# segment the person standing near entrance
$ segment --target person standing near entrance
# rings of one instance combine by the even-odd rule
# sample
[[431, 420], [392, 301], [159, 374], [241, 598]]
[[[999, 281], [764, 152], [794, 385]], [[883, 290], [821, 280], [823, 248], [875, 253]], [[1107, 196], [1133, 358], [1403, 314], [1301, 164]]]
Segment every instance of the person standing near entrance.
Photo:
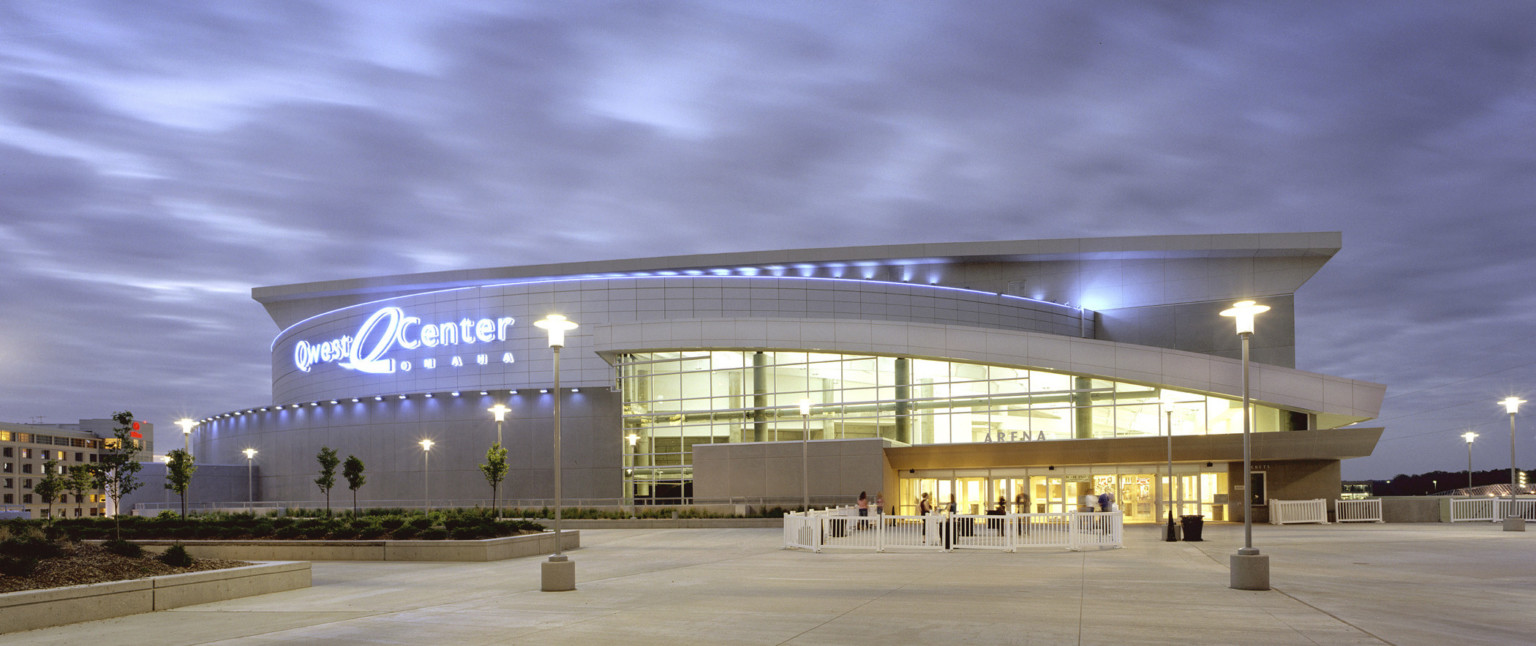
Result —
[[1094, 493], [1091, 486], [1084, 489], [1084, 493], [1081, 499], [1079, 509], [1080, 512], [1093, 512], [1097, 506], [1098, 498]]
[[867, 527], [867, 521], [862, 519], [867, 518], [869, 510], [869, 502], [866, 491], [861, 491], [857, 500], [857, 506], [858, 514], [861, 518], [859, 525], [859, 529], [863, 529]]
[[1029, 528], [1029, 518], [1025, 515], [1030, 513], [1030, 498], [1025, 492], [1021, 491], [1016, 496], [1014, 503], [1015, 507], [1015, 513], [1021, 516], [1018, 520], [1018, 533], [1021, 535], [1027, 532]]
[[883, 495], [883, 491], [877, 492], [876, 499], [876, 515], [883, 515], [884, 511], [883, 502], [884, 504]]

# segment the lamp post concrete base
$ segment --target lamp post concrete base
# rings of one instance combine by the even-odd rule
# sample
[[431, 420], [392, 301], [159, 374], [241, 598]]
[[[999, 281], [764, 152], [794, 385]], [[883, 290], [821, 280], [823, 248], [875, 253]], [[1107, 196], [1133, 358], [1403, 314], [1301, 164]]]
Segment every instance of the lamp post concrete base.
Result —
[[1237, 553], [1230, 556], [1230, 588], [1242, 590], [1270, 590], [1269, 557], [1259, 553], [1257, 549], [1249, 548], [1243, 548]]
[[564, 555], [552, 555], [548, 560], [541, 564], [541, 591], [571, 591], [576, 589], [576, 565]]
[[1521, 516], [1507, 516], [1503, 521], [1503, 531], [1510, 532], [1522, 532], [1526, 531], [1526, 519]]

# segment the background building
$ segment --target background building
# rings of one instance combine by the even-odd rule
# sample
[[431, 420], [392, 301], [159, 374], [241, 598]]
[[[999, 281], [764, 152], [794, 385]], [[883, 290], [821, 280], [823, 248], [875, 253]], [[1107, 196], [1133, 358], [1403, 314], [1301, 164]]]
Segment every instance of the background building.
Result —
[[[46, 517], [49, 508], [34, 491], [37, 482], [43, 477], [48, 460], [57, 460], [60, 469], [96, 463], [105, 442], [114, 441], [115, 422], [110, 419], [83, 419], [74, 424], [0, 423], [0, 507], [33, 518]], [[90, 489], [83, 498], [70, 491], [59, 492], [53, 504], [53, 515], [61, 517], [79, 517], [106, 514], [107, 499], [100, 489]], [[141, 454], [147, 457], [152, 449], [147, 441], [153, 432], [153, 424], [139, 421], [140, 432], [144, 437]]]
[[[513, 469], [503, 489], [514, 504], [543, 504], [552, 494], [551, 403], [563, 397], [564, 491], [568, 504], [697, 503], [799, 504], [807, 478], [814, 501], [847, 503], [861, 491], [883, 492], [887, 507], [907, 510], [922, 491], [976, 510], [1026, 494], [1033, 510], [1059, 511], [1087, 489], [1114, 491], [1131, 518], [1156, 519], [1170, 498], [1181, 512], [1231, 520], [1241, 509], [1241, 387], [1238, 337], [1219, 311], [1246, 297], [1270, 306], [1253, 336], [1254, 460], [1250, 491], [1261, 507], [1270, 498], [1338, 498], [1340, 459], [1369, 455], [1382, 430], [1352, 426], [1377, 416], [1385, 386], [1295, 370], [1295, 292], [1340, 249], [1338, 233], [1174, 236], [929, 244], [738, 253], [454, 271], [256, 288], [253, 292], [281, 329], [272, 344], [272, 402], [204, 418], [194, 433], [194, 455], [217, 464], [243, 464], [242, 448], [256, 448], [265, 500], [318, 501], [315, 455], [323, 445], [363, 458], [371, 476], [360, 497], [378, 506], [421, 502], [429, 478], [434, 505], [489, 502], [490, 490], [477, 469], [498, 430], [486, 408], [501, 402], [513, 409], [503, 430]], [[579, 323], [562, 351], [562, 392], [552, 393], [552, 354], [534, 321], [556, 312]], [[429, 475], [418, 439], [433, 438]], [[1170, 431], [1174, 479], [1166, 479]]]

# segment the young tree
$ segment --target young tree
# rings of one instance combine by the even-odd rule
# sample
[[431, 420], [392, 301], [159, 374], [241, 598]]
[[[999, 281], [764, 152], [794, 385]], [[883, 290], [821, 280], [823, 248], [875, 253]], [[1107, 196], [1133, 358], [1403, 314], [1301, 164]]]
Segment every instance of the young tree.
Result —
[[142, 466], [136, 459], [140, 448], [133, 429], [133, 415], [129, 410], [113, 413], [112, 418], [119, 425], [114, 428], [114, 439], [106, 440], [96, 463], [92, 466], [93, 488], [104, 490], [108, 498], [112, 500], [115, 520], [114, 539], [120, 539], [120, 522], [116, 520], [121, 516], [121, 498], [143, 485], [136, 477]]
[[497, 511], [497, 517], [500, 518], [501, 512], [499, 504], [499, 485], [505, 477], [509, 469], [507, 462], [507, 450], [498, 442], [492, 444], [487, 454], [488, 463], [479, 465], [487, 481], [493, 487], [493, 506]]
[[329, 493], [336, 483], [335, 470], [340, 461], [335, 450], [328, 447], [323, 447], [317, 456], [317, 460], [321, 466], [320, 477], [314, 481], [326, 496], [326, 510], [327, 516], [331, 516]]
[[58, 460], [51, 459], [46, 461], [43, 470], [43, 476], [37, 483], [33, 491], [39, 496], [43, 503], [48, 505], [48, 524], [50, 527], [53, 516], [53, 504], [58, 495], [66, 489], [67, 479], [62, 475]]
[[166, 473], [166, 482], [164, 487], [180, 495], [181, 500], [181, 514], [184, 519], [187, 513], [186, 495], [193, 474], [197, 469], [192, 455], [182, 449], [174, 449], [167, 454], [168, 459]]
[[366, 483], [366, 478], [364, 474], [364, 464], [360, 459], [353, 455], [349, 455], [343, 465], [343, 477], [347, 480], [349, 488], [352, 492], [354, 507], [354, 516], [358, 515], [357, 496], [357, 490]]
[[84, 464], [69, 466], [68, 471], [68, 481], [66, 488], [72, 492], [75, 497], [77, 508], [86, 501], [87, 491], [93, 489], [93, 481], [90, 467]]

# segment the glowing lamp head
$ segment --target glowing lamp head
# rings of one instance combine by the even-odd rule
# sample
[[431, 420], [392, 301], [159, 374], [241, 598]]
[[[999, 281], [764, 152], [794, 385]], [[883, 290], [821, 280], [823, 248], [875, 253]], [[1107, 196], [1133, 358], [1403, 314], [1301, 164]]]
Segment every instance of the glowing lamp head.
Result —
[[575, 322], [568, 320], [565, 316], [557, 314], [549, 314], [544, 319], [534, 322], [535, 326], [548, 332], [550, 347], [563, 347], [565, 332], [576, 329], [578, 326]]
[[639, 437], [636, 433], [631, 433], [624, 437], [628, 442], [629, 446], [633, 447], [637, 445]]
[[189, 435], [192, 429], [197, 425], [196, 421], [189, 418], [183, 418], [175, 421], [176, 424], [181, 427], [183, 433]]
[[1475, 432], [1467, 431], [1461, 435], [1467, 444], [1473, 443], [1478, 436]]
[[424, 452], [428, 452], [432, 447], [435, 443], [429, 439], [423, 439], [418, 443], [422, 448]]
[[253, 459], [258, 452], [255, 448], [245, 448], [242, 452], [247, 458], [249, 460]]
[[1233, 317], [1236, 322], [1237, 335], [1246, 335], [1254, 333], [1254, 320], [1256, 315], [1271, 310], [1269, 306], [1257, 304], [1254, 300], [1237, 302], [1230, 308], [1221, 312], [1220, 316]]
[[801, 416], [808, 416], [811, 410], [811, 400], [807, 399], [801, 399], [799, 402], [799, 408]]
[[500, 423], [504, 421], [506, 414], [511, 410], [503, 404], [498, 403], [487, 410], [493, 415], [496, 422]]
[[1517, 413], [1519, 405], [1526, 401], [1514, 396], [1509, 396], [1499, 402], [1501, 404], [1505, 407], [1508, 414], [1513, 415]]

